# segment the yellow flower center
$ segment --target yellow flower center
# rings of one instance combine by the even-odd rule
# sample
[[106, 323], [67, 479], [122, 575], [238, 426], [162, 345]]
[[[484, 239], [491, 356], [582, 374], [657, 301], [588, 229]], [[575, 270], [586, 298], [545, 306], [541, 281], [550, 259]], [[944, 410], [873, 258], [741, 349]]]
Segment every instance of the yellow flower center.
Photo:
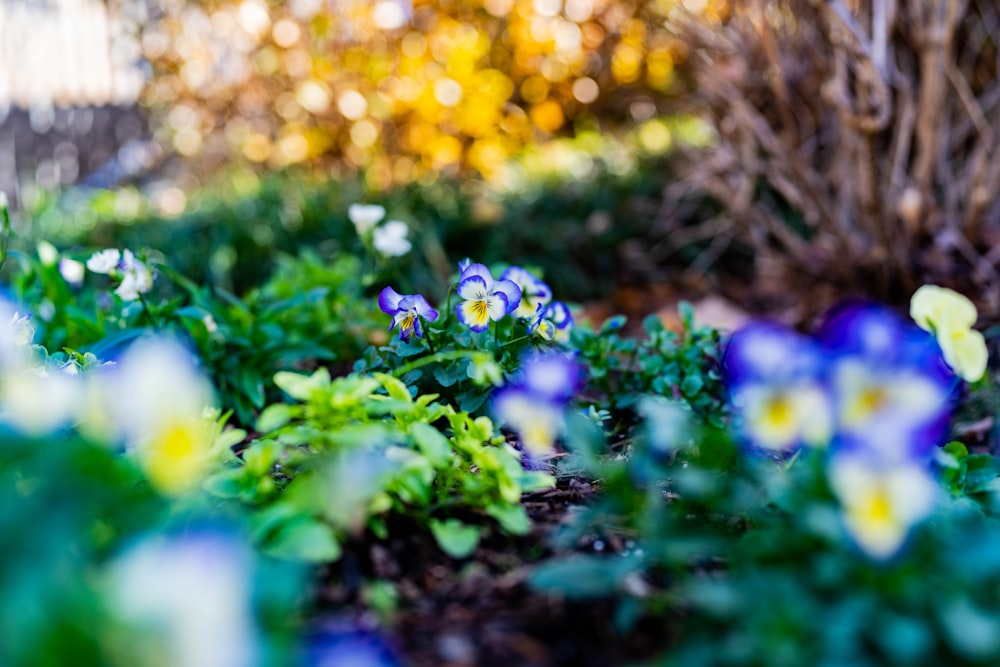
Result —
[[787, 396], [779, 395], [768, 401], [764, 407], [762, 418], [764, 422], [774, 429], [783, 430], [791, 426], [794, 419], [794, 411], [792, 403]]

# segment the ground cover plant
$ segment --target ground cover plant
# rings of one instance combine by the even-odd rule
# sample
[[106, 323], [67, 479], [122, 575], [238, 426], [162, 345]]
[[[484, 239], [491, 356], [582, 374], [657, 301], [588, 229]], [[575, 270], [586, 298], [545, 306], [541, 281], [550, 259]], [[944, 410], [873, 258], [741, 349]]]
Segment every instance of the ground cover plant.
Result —
[[413, 251], [409, 228], [376, 205], [356, 203], [343, 210], [362, 253], [286, 255], [266, 282], [240, 293], [188, 279], [155, 248], [5, 248], [2, 269], [11, 286], [0, 315], [0, 401], [6, 463], [0, 483], [8, 540], [0, 565], [0, 600], [12, 620], [0, 635], [3, 664], [190, 665], [654, 664], [787, 665], [989, 664], [997, 659], [998, 497], [1000, 462], [967, 425], [994, 417], [996, 389], [975, 305], [952, 290], [928, 284], [913, 293], [908, 316], [872, 302], [848, 302], [827, 313], [810, 337], [774, 322], [756, 321], [734, 332], [700, 326], [690, 304], [670, 323], [651, 315], [635, 335], [622, 316], [591, 324], [538, 270], [509, 261], [488, 265], [461, 258], [427, 295], [412, 290], [405, 270], [383, 271]]

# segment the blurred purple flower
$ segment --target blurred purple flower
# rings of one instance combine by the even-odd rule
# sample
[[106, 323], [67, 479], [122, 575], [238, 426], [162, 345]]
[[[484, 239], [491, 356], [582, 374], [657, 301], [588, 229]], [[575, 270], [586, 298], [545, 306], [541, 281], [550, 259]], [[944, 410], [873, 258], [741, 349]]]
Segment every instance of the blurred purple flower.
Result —
[[957, 378], [946, 365], [933, 335], [903, 321], [892, 310], [873, 304], [850, 304], [830, 312], [816, 336], [829, 356], [831, 389], [836, 399], [835, 408], [840, 435], [840, 444], [842, 448], [870, 450], [889, 460], [903, 460], [915, 456], [924, 458], [945, 438], [951, 405], [951, 396], [957, 384]]
[[730, 401], [737, 415], [737, 423], [742, 435], [754, 445], [773, 450], [786, 450], [802, 445], [821, 447], [828, 444], [833, 435], [833, 421], [829, 397], [825, 383], [825, 368], [822, 357], [812, 341], [787, 328], [772, 323], [756, 322], [736, 331], [729, 340], [723, 358], [723, 373], [729, 391]]
[[526, 452], [533, 457], [551, 452], [564, 425], [566, 407], [581, 384], [583, 370], [572, 358], [563, 354], [537, 354], [527, 357], [522, 366], [520, 381], [509, 384], [495, 393], [492, 402], [493, 413], [501, 423], [517, 433]]
[[552, 298], [551, 288], [543, 281], [522, 267], [515, 266], [507, 268], [501, 275], [501, 280], [509, 280], [515, 283], [521, 290], [521, 299], [517, 308], [513, 311], [515, 316], [523, 318], [533, 318], [538, 307], [548, 304]]

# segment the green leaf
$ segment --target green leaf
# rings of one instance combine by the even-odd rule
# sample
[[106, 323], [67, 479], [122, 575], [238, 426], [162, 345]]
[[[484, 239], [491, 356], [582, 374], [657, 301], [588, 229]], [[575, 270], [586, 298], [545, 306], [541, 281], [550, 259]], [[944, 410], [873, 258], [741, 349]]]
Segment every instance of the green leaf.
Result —
[[379, 382], [391, 398], [402, 401], [408, 402], [412, 402], [412, 397], [408, 388], [402, 381], [390, 375], [382, 373], [374, 373], [373, 375]]
[[282, 527], [264, 550], [270, 555], [278, 559], [319, 563], [335, 561], [341, 556], [341, 548], [330, 526], [313, 519], [303, 519]]
[[689, 397], [696, 395], [704, 386], [704, 381], [701, 375], [697, 374], [691, 374], [684, 378], [681, 384], [681, 390], [684, 396]]
[[530, 584], [537, 589], [557, 593], [568, 598], [584, 599], [608, 596], [623, 589], [624, 579], [639, 568], [638, 560], [631, 557], [585, 556], [577, 555], [545, 564], [537, 568], [530, 577]]
[[474, 526], [469, 526], [456, 519], [449, 519], [444, 521], [433, 520], [429, 522], [432, 533], [440, 548], [452, 558], [464, 558], [468, 556], [474, 551], [478, 544], [480, 536], [480, 530]]
[[489, 505], [486, 509], [486, 513], [497, 521], [506, 532], [516, 535], [523, 535], [529, 532], [531, 524], [529, 517], [523, 507], [519, 505], [503, 505], [495, 504]]
[[433, 371], [433, 375], [436, 381], [443, 387], [449, 387], [453, 385], [459, 380], [460, 376], [459, 374], [455, 372], [455, 367], [451, 365], [447, 366], [439, 366]]
[[289, 405], [281, 403], [277, 403], [268, 406], [262, 411], [256, 422], [256, 429], [261, 433], [267, 433], [277, 429], [287, 424], [291, 418], [291, 411]]
[[451, 457], [452, 451], [448, 439], [434, 427], [422, 422], [417, 422], [410, 426], [410, 433], [419, 449], [436, 469], [446, 466]]
[[315, 391], [329, 387], [330, 383], [329, 371], [324, 366], [310, 376], [284, 371], [275, 374], [274, 381], [279, 388], [291, 397], [301, 401], [308, 401]]
[[965, 491], [970, 494], [982, 492], [1000, 473], [1000, 462], [996, 457], [986, 454], [974, 454], [966, 457], [965, 461], [967, 469], [965, 480]]
[[228, 469], [212, 475], [206, 479], [202, 486], [207, 492], [217, 497], [226, 499], [235, 498], [241, 495], [244, 487], [243, 482], [243, 477], [244, 471], [241, 469]]
[[627, 322], [627, 317], [624, 315], [616, 315], [604, 321], [599, 331], [600, 334], [607, 334], [619, 330], [624, 327]]
[[489, 394], [484, 390], [480, 389], [478, 390], [471, 390], [463, 393], [457, 396], [458, 406], [460, 411], [470, 413], [474, 412], [483, 405]]

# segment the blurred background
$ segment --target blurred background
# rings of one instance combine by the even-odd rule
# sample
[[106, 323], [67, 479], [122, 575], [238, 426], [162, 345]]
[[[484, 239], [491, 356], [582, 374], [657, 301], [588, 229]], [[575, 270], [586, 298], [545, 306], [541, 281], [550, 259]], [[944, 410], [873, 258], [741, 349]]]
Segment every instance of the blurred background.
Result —
[[722, 293], [746, 307], [802, 322], [843, 296], [867, 296], [902, 304], [923, 281], [947, 284], [972, 294], [988, 314], [1000, 306], [997, 145], [1000, 116], [996, 5], [986, 0], [952, 3], [773, 0], [358, 0], [101, 2], [97, 0], [3, 0], [0, 4], [0, 186], [23, 212], [15, 222], [22, 235], [63, 245], [156, 244], [183, 229], [207, 248], [191, 257], [163, 252], [187, 274], [235, 289], [250, 287], [268, 267], [267, 253], [326, 241], [349, 247], [345, 207], [358, 200], [379, 201], [422, 233], [408, 273], [422, 289], [444, 276], [457, 256], [533, 264], [561, 275], [550, 276], [569, 298], [582, 300], [612, 296], [619, 309], [652, 308], [678, 290]]
[[[683, 86], [675, 67], [688, 56], [684, 41], [665, 27], [665, 17], [680, 2], [609, 2], [605, 0], [487, 0], [480, 2], [411, 2], [407, 0], [306, 0], [269, 4], [261, 0], [234, 2], [102, 2], [98, 0], [6, 1], [0, 5], [0, 132], [3, 148], [0, 187], [31, 205], [42, 190], [79, 182], [106, 188], [148, 176], [177, 160], [185, 161], [170, 174], [180, 188], [195, 187], [218, 169], [235, 166], [265, 171], [306, 164], [330, 174], [360, 171], [370, 189], [382, 190], [401, 183], [430, 182], [441, 175], [476, 174], [493, 183], [510, 185], [517, 176], [507, 163], [555, 137], [621, 130], [662, 117]], [[657, 123], [644, 130], [640, 140], [650, 151], [664, 151], [671, 143], [670, 130]], [[682, 5], [714, 21], [727, 14], [725, 1], [689, 0]], [[160, 205], [168, 214], [184, 211], [179, 197]], [[563, 159], [582, 176], [588, 169], [578, 156]]]

